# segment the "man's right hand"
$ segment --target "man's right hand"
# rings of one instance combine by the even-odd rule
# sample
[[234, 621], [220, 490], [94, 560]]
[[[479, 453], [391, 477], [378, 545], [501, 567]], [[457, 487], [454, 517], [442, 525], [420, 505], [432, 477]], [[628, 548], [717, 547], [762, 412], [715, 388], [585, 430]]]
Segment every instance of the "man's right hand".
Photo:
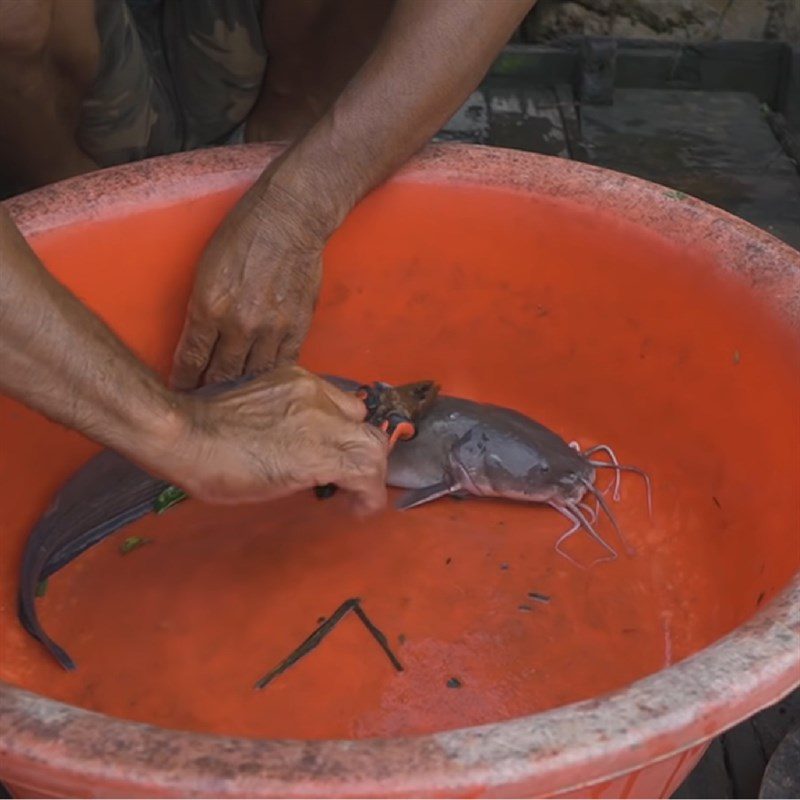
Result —
[[159, 459], [162, 472], [194, 498], [217, 503], [249, 502], [273, 499], [319, 485], [334, 483], [351, 495], [356, 513], [372, 513], [385, 506], [388, 439], [382, 432], [364, 422], [367, 411], [362, 401], [299, 367], [283, 367], [231, 390], [211, 396], [183, 396], [178, 435], [170, 449], [173, 456], [163, 453]]

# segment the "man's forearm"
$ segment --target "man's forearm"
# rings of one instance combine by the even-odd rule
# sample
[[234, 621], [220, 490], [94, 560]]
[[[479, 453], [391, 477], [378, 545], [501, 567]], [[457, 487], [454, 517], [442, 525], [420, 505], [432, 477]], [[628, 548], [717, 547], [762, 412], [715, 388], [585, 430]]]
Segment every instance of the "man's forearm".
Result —
[[0, 391], [12, 396], [56, 421], [81, 431], [91, 438], [114, 448], [148, 466], [154, 466], [169, 449], [178, 432], [177, 398], [166, 390], [156, 375], [137, 359], [107, 326], [46, 271], [15, 226], [6, 210], [0, 206]]
[[533, 3], [529, 0], [398, 0], [375, 51], [329, 110], [307, 135], [297, 142], [250, 193], [257, 206], [260, 197], [274, 204], [271, 194], [284, 192], [299, 201], [319, 226], [321, 235], [331, 234], [358, 200], [417, 151], [447, 120], [479, 82], [492, 61]]

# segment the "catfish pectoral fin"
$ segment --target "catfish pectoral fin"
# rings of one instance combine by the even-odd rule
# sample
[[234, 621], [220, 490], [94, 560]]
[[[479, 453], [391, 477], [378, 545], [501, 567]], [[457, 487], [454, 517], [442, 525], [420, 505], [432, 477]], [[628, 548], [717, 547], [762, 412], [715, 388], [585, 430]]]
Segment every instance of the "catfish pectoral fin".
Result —
[[432, 501], [444, 496], [450, 495], [459, 491], [461, 487], [448, 481], [443, 481], [433, 485], [408, 491], [397, 501], [396, 508], [400, 510], [406, 510]]

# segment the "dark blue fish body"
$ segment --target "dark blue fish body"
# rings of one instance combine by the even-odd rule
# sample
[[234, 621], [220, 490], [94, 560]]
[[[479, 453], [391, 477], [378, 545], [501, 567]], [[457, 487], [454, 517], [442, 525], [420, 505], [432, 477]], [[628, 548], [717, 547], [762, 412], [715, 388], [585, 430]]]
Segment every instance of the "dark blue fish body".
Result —
[[[410, 490], [397, 506], [408, 508], [451, 494], [499, 497], [573, 507], [581, 499], [594, 478], [594, 469], [586, 458], [545, 427], [515, 411], [452, 397], [439, 396], [417, 423], [417, 434], [412, 440], [397, 443], [389, 459], [388, 485]], [[19, 618], [26, 630], [43, 644], [65, 669], [74, 669], [74, 663], [67, 653], [47, 636], [38, 619], [35, 604], [37, 587], [40, 582], [116, 531], [156, 510], [160, 498], [170, 483], [154, 477], [116, 452], [106, 450], [89, 460], [59, 491], [51, 505], [33, 529], [24, 552], [19, 593]], [[354, 391], [361, 385], [347, 379], [323, 376], [344, 391]], [[207, 388], [200, 392], [219, 392], [240, 384], [242, 380]]]

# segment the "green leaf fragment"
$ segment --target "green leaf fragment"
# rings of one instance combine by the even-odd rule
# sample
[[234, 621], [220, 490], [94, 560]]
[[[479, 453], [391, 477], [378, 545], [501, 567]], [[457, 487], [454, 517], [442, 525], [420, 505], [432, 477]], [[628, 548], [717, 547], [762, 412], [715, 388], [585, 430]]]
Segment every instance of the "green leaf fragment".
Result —
[[46, 595], [48, 587], [48, 579], [46, 578], [37, 584], [35, 592], [35, 596], [38, 598], [44, 597]]
[[154, 512], [160, 514], [187, 498], [186, 492], [175, 486], [169, 486], [159, 494], [154, 503]]
[[524, 74], [530, 67], [530, 59], [527, 55], [508, 52], [503, 52], [496, 59], [491, 68], [491, 72], [496, 75], [513, 76]]
[[140, 536], [129, 536], [120, 545], [119, 550], [122, 555], [125, 555], [139, 548], [151, 541]]
[[688, 199], [689, 195], [679, 190], [670, 189], [665, 192], [665, 195], [670, 198], [676, 200], [683, 200]]

